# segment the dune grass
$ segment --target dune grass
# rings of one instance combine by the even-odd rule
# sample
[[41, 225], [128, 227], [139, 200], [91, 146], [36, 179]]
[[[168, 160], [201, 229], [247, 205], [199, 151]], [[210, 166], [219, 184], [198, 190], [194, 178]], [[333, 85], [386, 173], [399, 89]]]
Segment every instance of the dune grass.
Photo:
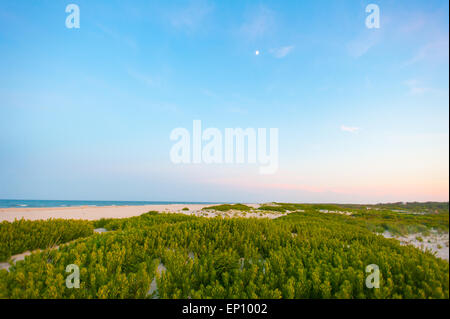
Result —
[[223, 204], [219, 205], [211, 206], [203, 208], [203, 210], [209, 210], [224, 211], [235, 210], [244, 211], [248, 211], [252, 210], [252, 208], [246, 205], [242, 204]]

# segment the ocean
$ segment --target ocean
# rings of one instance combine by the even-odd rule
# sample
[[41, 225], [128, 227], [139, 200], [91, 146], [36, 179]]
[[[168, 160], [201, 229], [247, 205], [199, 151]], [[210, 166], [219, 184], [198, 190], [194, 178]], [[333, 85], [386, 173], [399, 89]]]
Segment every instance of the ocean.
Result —
[[4, 199], [0, 199], [0, 208], [7, 208], [34, 207], [65, 207], [88, 206], [130, 206], [153, 205], [178, 204], [221, 204], [214, 202], [192, 202], [158, 201], [106, 201], [84, 200], [26, 200]]

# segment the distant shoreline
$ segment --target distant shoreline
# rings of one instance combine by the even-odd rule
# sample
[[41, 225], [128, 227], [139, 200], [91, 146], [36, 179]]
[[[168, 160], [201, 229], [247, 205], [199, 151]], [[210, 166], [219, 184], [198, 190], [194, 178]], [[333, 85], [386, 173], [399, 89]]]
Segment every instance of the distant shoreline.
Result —
[[183, 204], [189, 205], [192, 204], [203, 204], [207, 205], [224, 204], [224, 202], [207, 202], [161, 201], [123, 201], [101, 200], [36, 200], [14, 199], [0, 199], [0, 208], [25, 208], [23, 207], [33, 208], [65, 207], [79, 207], [90, 206], [94, 207], [117, 206], [133, 206], [156, 205]]

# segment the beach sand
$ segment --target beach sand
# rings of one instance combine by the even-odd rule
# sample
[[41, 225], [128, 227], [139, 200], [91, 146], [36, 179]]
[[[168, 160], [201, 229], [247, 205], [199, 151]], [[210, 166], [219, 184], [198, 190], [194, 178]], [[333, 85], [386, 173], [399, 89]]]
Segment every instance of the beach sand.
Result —
[[[16, 219], [37, 220], [44, 220], [52, 218], [71, 219], [97, 220], [103, 218], [124, 218], [138, 216], [144, 213], [151, 211], [178, 213], [197, 215], [203, 207], [214, 206], [210, 204], [166, 204], [162, 205], [125, 206], [90, 206], [68, 207], [28, 208], [0, 208], [0, 221], [13, 221]], [[259, 206], [258, 204], [245, 204], [255, 208]], [[181, 211], [185, 207], [189, 208], [189, 211]]]
[[381, 235], [386, 238], [392, 238], [400, 241], [401, 245], [412, 245], [424, 251], [429, 250], [435, 253], [436, 256], [445, 260], [449, 261], [449, 233], [440, 233], [436, 231], [432, 231], [428, 236], [418, 233], [414, 234], [410, 234], [405, 236], [394, 235], [387, 231], [386, 231]]

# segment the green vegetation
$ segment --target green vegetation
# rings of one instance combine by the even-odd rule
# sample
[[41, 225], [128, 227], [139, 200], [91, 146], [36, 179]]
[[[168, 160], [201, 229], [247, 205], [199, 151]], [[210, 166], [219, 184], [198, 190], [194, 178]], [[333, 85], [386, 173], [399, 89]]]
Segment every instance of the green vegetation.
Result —
[[240, 204], [221, 204], [223, 205], [219, 205], [211, 206], [203, 208], [203, 210], [209, 210], [226, 211], [233, 210], [246, 211], [250, 211], [252, 208], [246, 205]]
[[181, 210], [185, 211], [189, 211], [189, 208], [185, 207]]
[[366, 224], [367, 228], [372, 231], [379, 232], [388, 231], [394, 234], [399, 234], [403, 235], [411, 233], [422, 233], [426, 235], [432, 228], [438, 231], [449, 231], [449, 211], [435, 214], [423, 214], [401, 213], [384, 210], [377, 211], [371, 210], [360, 210], [352, 215], [350, 218], [362, 224]]
[[285, 207], [277, 206], [265, 205], [263, 205], [259, 207], [258, 210], [269, 211], [276, 212], [280, 212], [282, 213], [286, 212], [286, 208]]
[[[270, 205], [263, 205], [257, 210], [284, 212], [288, 211], [292, 212], [299, 211], [303, 211], [308, 214], [304, 216], [309, 218], [317, 214], [326, 215], [320, 211], [351, 213], [351, 216], [340, 215], [336, 214], [325, 214], [329, 216], [324, 218], [338, 219], [349, 224], [366, 226], [370, 231], [381, 233], [385, 231], [389, 231], [393, 234], [403, 235], [413, 233], [422, 233], [426, 236], [431, 229], [448, 232], [449, 228], [449, 218], [448, 203], [435, 203], [433, 202], [428, 205], [421, 203], [414, 203], [409, 206], [403, 205], [410, 208], [412, 207], [434, 212], [423, 214], [416, 214], [415, 211], [407, 212], [397, 212], [384, 208], [391, 204], [378, 205], [383, 208], [375, 208], [364, 205], [347, 205], [325, 204], [302, 204], [274, 203]], [[444, 207], [447, 204], [447, 210], [441, 210], [436, 213], [434, 209], [438, 207]], [[391, 207], [398, 207], [394, 205]]]
[[156, 211], [152, 211], [147, 213], [140, 216], [128, 218], [120, 219], [101, 219], [94, 222], [95, 228], [105, 228], [108, 230], [123, 230], [133, 228], [147, 227], [156, 225], [167, 224], [196, 219], [196, 217], [189, 216], [181, 214], [160, 214]]
[[411, 202], [403, 203], [397, 202], [399, 203], [393, 203], [381, 204], [373, 205], [373, 207], [386, 209], [393, 210], [405, 210], [413, 212], [423, 212], [432, 213], [447, 212], [448, 214], [449, 208], [449, 202]]
[[[449, 298], [449, 262], [436, 258], [431, 252], [423, 252], [411, 246], [401, 246], [398, 241], [378, 236], [369, 230], [366, 218], [376, 225], [380, 221], [371, 215], [352, 216], [320, 213], [316, 210], [304, 207], [304, 212], [293, 213], [275, 220], [235, 218], [231, 219], [193, 217], [179, 214], [157, 214], [153, 212], [137, 217], [122, 219], [106, 219], [95, 222], [95, 227], [103, 227], [115, 231], [83, 238], [56, 249], [33, 254], [18, 262], [7, 271], [0, 269], [0, 298], [258, 298]], [[80, 289], [70, 289], [65, 287], [66, 267], [69, 263], [80, 266]], [[365, 286], [366, 265], [377, 264], [380, 270], [380, 289], [370, 289]], [[406, 224], [422, 221], [407, 217]], [[157, 289], [150, 292], [151, 282], [156, 283]], [[165, 270], [158, 274], [158, 265]], [[381, 220], [390, 220], [385, 215]]]
[[340, 211], [349, 211], [349, 209], [333, 204], [304, 204], [284, 203], [273, 203], [269, 205], [263, 205], [258, 208], [260, 210], [274, 211], [283, 212], [289, 211], [291, 212], [309, 210], [317, 210]]
[[413, 213], [444, 213], [449, 211], [449, 202], [405, 202], [407, 203], [399, 202], [394, 203], [388, 203], [371, 205], [349, 204], [338, 205], [346, 208], [363, 209], [368, 209], [382, 210], [403, 211], [407, 211]]
[[44, 249], [79, 238], [89, 236], [93, 234], [93, 228], [92, 223], [87, 221], [55, 219], [54, 220], [40, 221], [17, 220], [13, 222], [4, 221], [0, 223], [0, 261], [4, 261], [13, 255], [37, 249]]

